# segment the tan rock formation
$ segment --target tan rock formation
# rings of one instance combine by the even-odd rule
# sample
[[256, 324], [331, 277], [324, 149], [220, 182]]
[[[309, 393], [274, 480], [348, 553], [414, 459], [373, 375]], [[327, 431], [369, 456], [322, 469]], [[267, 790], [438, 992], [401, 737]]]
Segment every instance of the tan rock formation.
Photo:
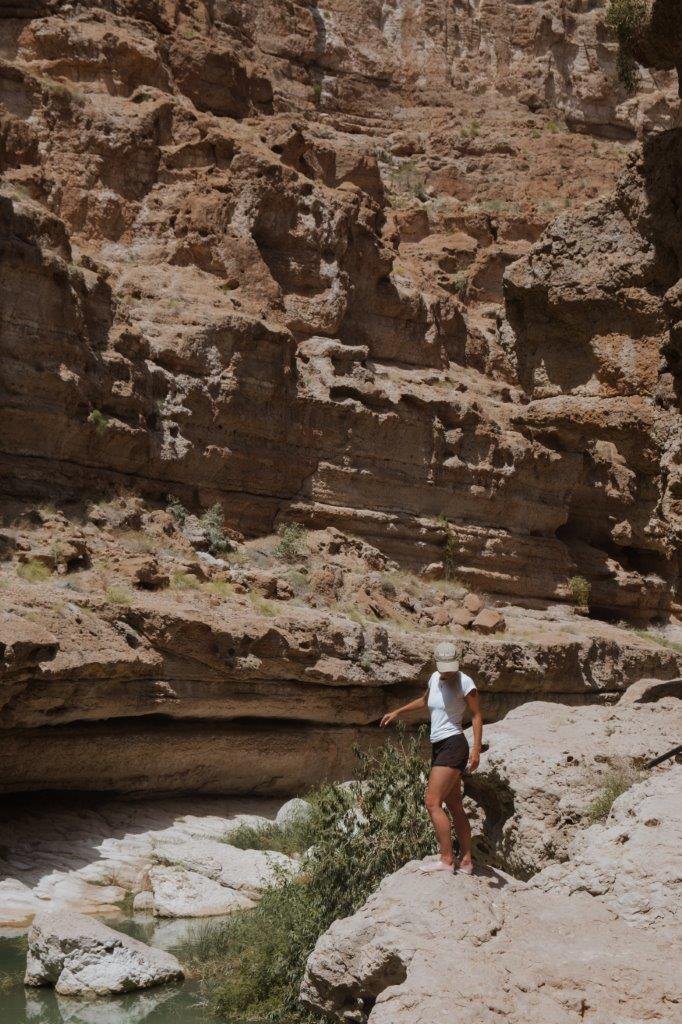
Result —
[[[313, 781], [302, 760], [307, 752], [318, 776], [349, 772], [352, 749], [391, 702], [424, 684], [432, 630], [453, 631], [495, 717], [530, 695], [577, 701], [612, 696], [642, 676], [679, 676], [678, 651], [606, 626], [527, 625], [507, 607], [484, 612], [505, 617], [505, 634], [473, 639], [456, 597], [373, 576], [434, 565], [493, 602], [519, 601], [533, 611], [573, 604], [570, 577], [586, 577], [592, 613], [610, 621], [664, 622], [679, 609], [680, 477], [678, 132], [666, 131], [677, 117], [673, 46], [654, 52], [663, 2], [653, 6], [639, 92], [629, 97], [616, 80], [616, 41], [603, 26], [605, 3], [396, 3], [382, 14], [352, 0], [324, 4], [115, 0], [67, 5], [48, 1], [5, 6], [0, 17], [0, 262], [2, 541], [8, 587], [0, 591], [12, 632], [0, 694], [4, 788], [77, 787], [291, 791]], [[303, 583], [242, 543], [295, 521], [364, 538], [362, 572], [334, 562], [330, 545]], [[243, 572], [217, 555], [198, 517], [217, 502], [226, 516], [226, 548], [247, 547]], [[164, 508], [170, 493], [196, 515], [181, 538]], [[265, 750], [257, 769], [242, 760], [257, 740]], [[634, 153], [615, 194], [606, 199], [630, 149]], [[162, 757], [169, 733], [174, 736], [174, 764]]]

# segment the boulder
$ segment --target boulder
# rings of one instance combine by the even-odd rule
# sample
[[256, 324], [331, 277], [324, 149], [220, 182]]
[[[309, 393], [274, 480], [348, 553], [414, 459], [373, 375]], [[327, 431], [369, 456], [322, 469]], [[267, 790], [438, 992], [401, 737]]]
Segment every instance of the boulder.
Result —
[[275, 821], [277, 825], [284, 828], [292, 824], [306, 820], [312, 814], [312, 806], [307, 800], [299, 798], [293, 798], [282, 805], [277, 813]]
[[451, 624], [457, 626], [467, 629], [470, 628], [474, 618], [474, 614], [465, 608], [460, 608], [452, 611], [451, 618]]
[[158, 950], [114, 930], [94, 919], [72, 912], [43, 912], [36, 916], [28, 934], [28, 951], [25, 984], [29, 986], [53, 985], [58, 994], [76, 996], [96, 996], [127, 992], [182, 979], [183, 971], [177, 959], [168, 952]]
[[444, 566], [442, 562], [432, 562], [425, 566], [420, 573], [421, 577], [426, 580], [441, 580], [444, 576]]
[[271, 851], [243, 850], [225, 843], [207, 839], [179, 841], [173, 838], [161, 839], [155, 841], [154, 860], [164, 866], [179, 868], [199, 874], [218, 883], [222, 886], [251, 898], [256, 897], [266, 888], [275, 882], [281, 871], [295, 871], [295, 861], [283, 854]]
[[150, 869], [151, 900], [147, 901], [147, 908], [160, 917], [203, 917], [227, 914], [237, 910], [254, 906], [253, 900], [241, 893], [195, 871], [159, 866]]
[[463, 607], [474, 615], [478, 614], [484, 607], [482, 599], [477, 595], [473, 593], [467, 593], [462, 602]]
[[484, 634], [489, 634], [504, 631], [506, 627], [506, 622], [504, 616], [498, 611], [494, 609], [483, 609], [476, 615], [471, 624], [471, 629]]
[[666, 680], [654, 679], [642, 679], [629, 686], [620, 698], [619, 703], [624, 705], [653, 702], [665, 696], [673, 696], [682, 699], [682, 678], [678, 678]]

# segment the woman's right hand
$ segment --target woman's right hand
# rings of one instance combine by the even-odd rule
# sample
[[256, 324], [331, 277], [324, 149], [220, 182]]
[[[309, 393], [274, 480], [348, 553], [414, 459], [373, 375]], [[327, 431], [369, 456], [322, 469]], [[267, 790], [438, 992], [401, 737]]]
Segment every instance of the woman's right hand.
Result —
[[396, 712], [392, 712], [384, 715], [380, 722], [380, 727], [384, 728], [390, 725], [398, 716]]

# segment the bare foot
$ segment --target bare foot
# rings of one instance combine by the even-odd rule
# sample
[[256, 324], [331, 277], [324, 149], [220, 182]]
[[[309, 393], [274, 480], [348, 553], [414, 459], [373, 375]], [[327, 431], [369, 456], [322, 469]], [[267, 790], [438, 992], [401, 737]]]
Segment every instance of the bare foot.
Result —
[[441, 871], [453, 872], [453, 863], [449, 863], [442, 860], [419, 865], [421, 873], [429, 873]]

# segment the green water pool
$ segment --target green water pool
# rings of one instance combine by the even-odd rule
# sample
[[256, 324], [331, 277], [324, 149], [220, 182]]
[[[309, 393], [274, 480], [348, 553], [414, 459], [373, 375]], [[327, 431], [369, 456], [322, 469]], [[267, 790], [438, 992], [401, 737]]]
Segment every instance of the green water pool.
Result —
[[[26, 940], [24, 936], [9, 938], [0, 936], [0, 1024], [208, 1024], [214, 1020], [201, 994], [198, 984], [190, 979], [180, 984], [159, 986], [133, 994], [89, 1000], [82, 1000], [57, 996], [53, 989], [25, 988], [23, 983], [26, 955]], [[141, 915], [124, 920], [106, 921], [112, 926], [148, 943], [162, 946], [182, 958], [182, 948], [189, 932], [198, 923], [175, 921], [164, 926], [150, 917]]]

